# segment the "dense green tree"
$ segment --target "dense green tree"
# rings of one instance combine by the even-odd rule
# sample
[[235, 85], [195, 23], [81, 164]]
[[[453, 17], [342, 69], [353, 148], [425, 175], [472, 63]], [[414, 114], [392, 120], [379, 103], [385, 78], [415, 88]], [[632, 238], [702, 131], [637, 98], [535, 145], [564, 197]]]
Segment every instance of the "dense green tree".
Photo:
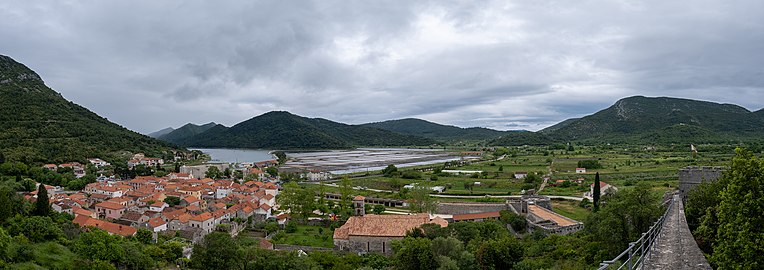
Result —
[[500, 219], [504, 224], [509, 225], [517, 232], [522, 233], [526, 231], [527, 227], [527, 223], [526, 218], [522, 216], [506, 210], [502, 210], [500, 213]]
[[593, 212], [595, 212], [599, 211], [600, 205], [601, 190], [599, 172], [595, 173], [595, 178], [593, 186], [593, 195], [592, 193], [593, 201]]
[[222, 178], [222, 172], [215, 166], [210, 166], [205, 173], [205, 177], [214, 179], [218, 179]]
[[482, 243], [477, 250], [475, 256], [479, 266], [482, 269], [513, 269], [516, 263], [520, 262], [522, 260], [523, 252], [522, 244], [514, 238], [506, 237], [503, 238], [487, 240]]
[[584, 228], [593, 238], [598, 240], [605, 248], [605, 252], [612, 257], [618, 254], [626, 248], [629, 242], [638, 239], [641, 234], [647, 231], [654, 221], [658, 219], [663, 212], [660, 202], [659, 196], [653, 193], [649, 184], [645, 183], [641, 183], [633, 188], [620, 191], [606, 200], [599, 212], [593, 213], [587, 218]]
[[373, 213], [379, 215], [383, 213], [386, 209], [385, 210], [385, 206], [377, 204], [373, 206]]
[[153, 234], [150, 230], [142, 228], [138, 229], [134, 237], [137, 240], [141, 243], [146, 244], [151, 244], [153, 241]]
[[167, 196], [163, 201], [169, 205], [171, 207], [175, 206], [180, 204], [181, 200], [179, 197], [175, 196]]
[[60, 227], [48, 216], [37, 216], [27, 217], [18, 215], [8, 220], [8, 232], [12, 235], [24, 235], [29, 241], [37, 243], [46, 241], [57, 240], [63, 236], [63, 233]]
[[191, 265], [197, 269], [234, 269], [239, 262], [238, 250], [239, 246], [231, 237], [228, 233], [214, 231], [205, 236], [201, 243], [194, 245], [193, 252], [191, 258]]
[[29, 178], [26, 178], [20, 182], [21, 187], [23, 188], [22, 191], [29, 192], [34, 191], [36, 183], [35, 181]]
[[386, 168], [382, 170], [382, 174], [386, 177], [393, 177], [398, 175], [398, 169], [395, 165], [391, 164], [386, 167]]
[[44, 184], [40, 184], [38, 189], [37, 198], [35, 204], [34, 215], [41, 216], [47, 216], [51, 213], [51, 208], [48, 196], [47, 190]]
[[400, 241], [395, 241], [391, 244], [394, 251], [394, 256], [396, 269], [406, 270], [433, 269], [437, 268], [437, 263], [433, 253], [431, 240], [427, 238], [419, 238], [407, 237]]
[[716, 215], [718, 216], [718, 225], [716, 241], [711, 259], [711, 263], [722, 269], [752, 269], [764, 267], [764, 256], [760, 256], [764, 250], [764, 215], [761, 214], [764, 210], [764, 163], [748, 151], [737, 149], [732, 161], [732, 165], [729, 173], [725, 174], [728, 182], [721, 194], [721, 198]]
[[9, 187], [5, 185], [0, 185], [0, 223], [5, 223], [6, 220], [18, 214], [23, 213], [24, 209], [24, 204], [25, 202], [22, 197]]
[[271, 166], [272, 167], [267, 167], [265, 171], [269, 176], [274, 177], [278, 177], [279, 174], [278, 169], [277, 167]]
[[577, 165], [579, 168], [594, 169], [600, 169], [604, 167], [599, 163], [599, 160], [580, 160], [582, 161], [578, 161]]
[[0, 154], [0, 164], [4, 163], [6, 162], [5, 157], [5, 156], [1, 151]]

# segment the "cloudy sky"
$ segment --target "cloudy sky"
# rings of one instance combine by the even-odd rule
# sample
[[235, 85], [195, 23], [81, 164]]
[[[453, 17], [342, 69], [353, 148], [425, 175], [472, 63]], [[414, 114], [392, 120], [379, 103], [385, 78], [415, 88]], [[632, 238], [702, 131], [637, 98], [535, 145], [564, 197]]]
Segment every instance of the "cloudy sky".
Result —
[[186, 1], [13, 1], [0, 1], [0, 54], [10, 56], [37, 71], [50, 87], [62, 93], [65, 97], [133, 130], [146, 133], [170, 126], [177, 127], [188, 122], [203, 123], [211, 121], [231, 125], [271, 110], [285, 110], [305, 116], [320, 117], [347, 123], [360, 123], [410, 117], [416, 117], [452, 125], [537, 130], [565, 119], [589, 114], [607, 107], [622, 97], [636, 95], [681, 97], [739, 104], [753, 111], [764, 107], [764, 1], [651, 0], [513, 1]]

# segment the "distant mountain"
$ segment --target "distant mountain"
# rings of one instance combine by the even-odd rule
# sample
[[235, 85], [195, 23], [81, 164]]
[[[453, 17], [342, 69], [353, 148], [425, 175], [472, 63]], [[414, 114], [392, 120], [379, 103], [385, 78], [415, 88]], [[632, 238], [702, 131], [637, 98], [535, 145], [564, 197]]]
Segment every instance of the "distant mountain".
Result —
[[468, 128], [464, 128], [448, 125], [443, 125], [420, 119], [410, 118], [405, 119], [393, 120], [364, 124], [362, 126], [377, 128], [404, 134], [429, 138], [439, 140], [451, 141], [462, 140], [466, 140], [475, 141], [493, 139], [500, 137], [508, 132], [478, 127]]
[[175, 130], [171, 127], [169, 127], [158, 131], [147, 134], [147, 136], [154, 138], [159, 138], [159, 137], [167, 134]]
[[99, 157], [104, 158], [117, 157], [121, 151], [143, 152], [150, 156], [161, 157], [179, 149], [169, 144], [129, 130], [109, 121], [86, 109], [65, 99], [58, 93], [46, 86], [40, 76], [24, 65], [7, 56], [0, 55], [0, 150], [7, 159], [26, 162], [52, 162], [81, 161], [89, 157]]
[[[219, 125], [215, 123], [211, 122], [203, 125], [197, 125], [190, 123], [187, 124], [166, 134], [159, 136], [158, 139], [177, 144], [182, 144], [192, 137], [205, 132], [211, 128]], [[224, 126], [220, 125], [221, 127], [225, 128]]]
[[332, 149], [349, 148], [363, 146], [421, 146], [436, 143], [434, 140], [415, 136], [407, 135], [370, 127], [344, 124], [318, 118], [308, 118], [281, 111], [274, 111], [250, 119], [228, 128], [215, 127], [181, 142], [182, 145], [197, 147], [252, 148], [271, 149]]
[[560, 129], [567, 126], [572, 123], [580, 119], [581, 118], [571, 118], [563, 121], [552, 126], [546, 128], [539, 131], [541, 133], [550, 133]]
[[711, 142], [747, 139], [764, 134], [764, 120], [761, 111], [753, 113], [742, 107], [730, 104], [724, 104], [686, 99], [662, 97], [649, 97], [635, 96], [619, 100], [610, 107], [588, 116], [567, 121], [543, 130], [542, 133], [558, 140], [571, 141], [606, 141], [610, 142], [629, 141], [666, 142], [677, 143], [702, 142]]

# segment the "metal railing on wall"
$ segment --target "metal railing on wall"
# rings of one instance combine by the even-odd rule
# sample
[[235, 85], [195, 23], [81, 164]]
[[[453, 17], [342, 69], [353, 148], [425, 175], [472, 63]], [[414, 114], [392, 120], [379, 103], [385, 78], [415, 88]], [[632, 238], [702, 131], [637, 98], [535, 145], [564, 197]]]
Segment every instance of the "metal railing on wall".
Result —
[[600, 264], [598, 270], [615, 269], [629, 269], [631, 270], [641, 268], [642, 264], [646, 258], [650, 257], [652, 253], [652, 248], [660, 233], [665, 221], [675, 204], [676, 198], [675, 196], [670, 202], [664, 214], [637, 240], [630, 243], [628, 248], [612, 260], [604, 261]]

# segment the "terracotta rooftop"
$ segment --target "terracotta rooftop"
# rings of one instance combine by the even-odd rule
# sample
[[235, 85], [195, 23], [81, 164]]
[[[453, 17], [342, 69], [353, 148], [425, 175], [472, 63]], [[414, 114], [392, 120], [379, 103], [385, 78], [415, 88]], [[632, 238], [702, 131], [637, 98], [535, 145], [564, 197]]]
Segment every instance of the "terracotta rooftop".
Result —
[[357, 217], [350, 217], [344, 225], [334, 231], [334, 239], [346, 239], [350, 236], [392, 237], [403, 237], [408, 231], [421, 226], [421, 225], [431, 223], [440, 225], [442, 227], [448, 226], [448, 223], [439, 216], [432, 220], [428, 214], [419, 214], [415, 215], [369, 215]]
[[116, 210], [117, 209], [122, 209], [126, 208], [125, 206], [118, 203], [110, 202], [111, 201], [107, 201], [103, 202], [96, 204], [96, 207], [99, 207], [103, 208]]
[[111, 234], [115, 234], [123, 236], [129, 236], [134, 235], [138, 230], [132, 227], [109, 222], [104, 221], [96, 219], [83, 215], [78, 215], [72, 222], [79, 225], [82, 227], [94, 227], [105, 231]]
[[155, 228], [163, 225], [167, 223], [161, 218], [157, 217], [158, 218], [154, 218], [150, 219], [148, 223], [150, 227]]
[[358, 195], [356, 196], [351, 200], [356, 201], [364, 201], [365, 199], [365, 197]]
[[207, 212], [205, 212], [190, 219], [193, 221], [195, 221], [202, 222], [210, 219], [214, 217], [213, 216], [211, 213]]

